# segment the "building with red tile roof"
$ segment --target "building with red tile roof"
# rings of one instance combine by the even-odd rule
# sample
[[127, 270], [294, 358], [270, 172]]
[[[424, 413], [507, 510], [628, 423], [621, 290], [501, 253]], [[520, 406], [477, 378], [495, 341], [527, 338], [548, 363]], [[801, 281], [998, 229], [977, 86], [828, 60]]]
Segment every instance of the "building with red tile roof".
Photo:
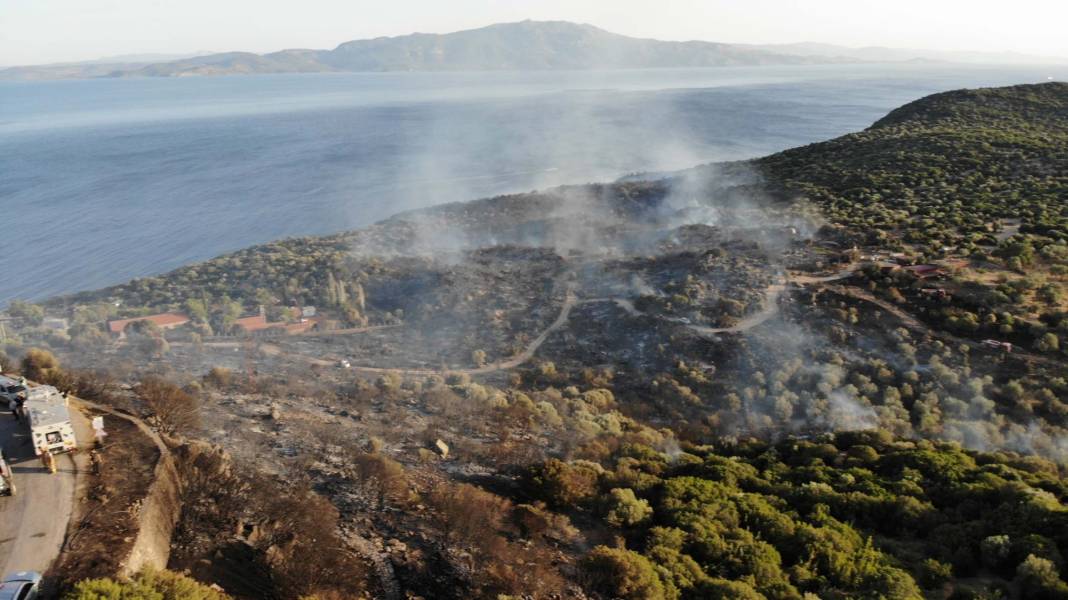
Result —
[[190, 322], [189, 316], [183, 313], [177, 312], [170, 312], [152, 315], [125, 319], [109, 320], [107, 324], [109, 332], [121, 338], [125, 337], [125, 329], [132, 323], [145, 321], [153, 323], [161, 329], [172, 329], [183, 325]]
[[262, 313], [252, 316], [239, 318], [234, 321], [234, 325], [242, 328], [245, 333], [252, 333], [280, 325], [279, 323], [268, 323], [265, 314], [261, 312]]

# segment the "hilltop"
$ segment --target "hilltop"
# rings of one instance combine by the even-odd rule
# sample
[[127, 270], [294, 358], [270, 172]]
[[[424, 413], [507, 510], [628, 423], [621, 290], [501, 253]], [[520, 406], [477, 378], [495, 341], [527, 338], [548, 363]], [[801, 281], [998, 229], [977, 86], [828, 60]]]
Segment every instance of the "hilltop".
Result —
[[821, 205], [831, 221], [869, 232], [873, 242], [888, 242], [894, 237], [932, 247], [952, 247], [966, 255], [974, 252], [999, 229], [999, 219], [1022, 219], [1021, 231], [1039, 233], [1059, 243], [1068, 239], [1068, 99], [1068, 83], [1052, 83], [991, 89], [963, 90], [933, 95], [898, 108], [866, 130], [825, 142], [789, 150], [754, 162], [770, 183], [788, 194], [800, 195]]

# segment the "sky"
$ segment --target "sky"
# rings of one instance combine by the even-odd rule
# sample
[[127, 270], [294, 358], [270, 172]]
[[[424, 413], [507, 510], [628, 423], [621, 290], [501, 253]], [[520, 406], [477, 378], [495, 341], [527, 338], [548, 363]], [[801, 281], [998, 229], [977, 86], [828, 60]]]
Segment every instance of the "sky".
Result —
[[0, 0], [0, 65], [37, 64], [146, 53], [190, 53], [237, 50], [264, 52], [296, 47], [326, 49], [348, 40], [416, 32], [441, 33], [524, 19], [585, 22], [621, 34], [670, 40], [696, 39], [732, 43], [787, 43], [807, 41], [854, 46], [883, 46], [948, 50], [1008, 51], [1068, 58], [1068, 0], [687, 0], [205, 0]]

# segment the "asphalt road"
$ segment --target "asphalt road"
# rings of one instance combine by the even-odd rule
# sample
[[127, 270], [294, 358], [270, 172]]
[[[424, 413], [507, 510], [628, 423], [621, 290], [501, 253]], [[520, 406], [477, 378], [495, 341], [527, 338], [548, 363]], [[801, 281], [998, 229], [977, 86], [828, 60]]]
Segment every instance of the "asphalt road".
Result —
[[[56, 455], [58, 472], [54, 475], [47, 471], [34, 453], [25, 422], [17, 423], [7, 410], [0, 412], [0, 442], [12, 468], [16, 494], [11, 497], [0, 497], [0, 574], [5, 575], [14, 571], [31, 570], [43, 573], [58, 555], [62, 545], [74, 504], [78, 464], [84, 469], [84, 455]], [[92, 439], [89, 423], [80, 413], [72, 408], [71, 414], [79, 446], [84, 447]]]

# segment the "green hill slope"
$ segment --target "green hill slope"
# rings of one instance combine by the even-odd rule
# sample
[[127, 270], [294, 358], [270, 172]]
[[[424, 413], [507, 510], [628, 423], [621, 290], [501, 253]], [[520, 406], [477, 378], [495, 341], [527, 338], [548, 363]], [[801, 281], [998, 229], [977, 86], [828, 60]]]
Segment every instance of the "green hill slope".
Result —
[[804, 195], [821, 206], [831, 221], [886, 236], [890, 234], [901, 235], [905, 240], [930, 245], [974, 246], [983, 236], [996, 230], [998, 219], [1022, 218], [1021, 231], [1041, 233], [1059, 241], [1068, 237], [1068, 83], [1053, 83], [990, 89], [953, 91], [928, 97], [898, 108], [866, 130], [825, 142], [789, 150], [755, 161], [770, 182], [794, 194]]

